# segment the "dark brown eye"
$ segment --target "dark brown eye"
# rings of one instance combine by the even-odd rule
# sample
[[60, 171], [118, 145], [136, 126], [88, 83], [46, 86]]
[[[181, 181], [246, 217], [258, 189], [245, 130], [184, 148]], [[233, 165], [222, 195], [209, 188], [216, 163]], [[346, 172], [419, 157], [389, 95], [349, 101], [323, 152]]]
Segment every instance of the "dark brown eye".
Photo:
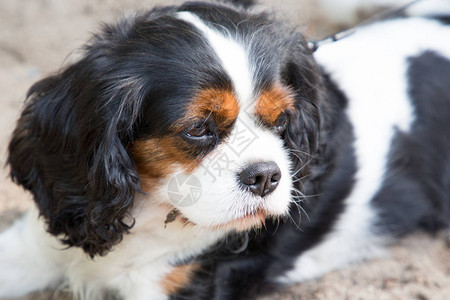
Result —
[[208, 147], [208, 148], [216, 145], [218, 141], [218, 134], [214, 122], [210, 120], [205, 120], [207, 121], [203, 121], [195, 123], [185, 131], [182, 135], [185, 140], [191, 145], [199, 147], [204, 147], [202, 148]]
[[284, 112], [282, 112], [275, 121], [272, 127], [274, 131], [278, 134], [282, 134], [285, 130], [287, 126], [288, 122], [288, 117], [286, 113]]
[[189, 139], [190, 140], [197, 140], [195, 141], [206, 140], [217, 139], [217, 130], [213, 121], [209, 119], [206, 120], [198, 122], [195, 123], [184, 132], [185, 137]]
[[200, 123], [200, 124], [195, 125], [188, 130], [186, 134], [191, 137], [196, 138], [200, 138], [210, 133], [208, 126], [204, 123]]

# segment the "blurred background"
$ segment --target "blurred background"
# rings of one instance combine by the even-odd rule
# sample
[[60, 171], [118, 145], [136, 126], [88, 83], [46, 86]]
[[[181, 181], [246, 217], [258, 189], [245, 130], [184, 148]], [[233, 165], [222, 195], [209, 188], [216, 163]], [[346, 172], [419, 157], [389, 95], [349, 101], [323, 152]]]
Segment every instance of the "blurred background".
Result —
[[[8, 170], [3, 168], [6, 158], [6, 148], [28, 88], [36, 81], [51, 74], [78, 56], [80, 48], [93, 32], [99, 28], [101, 23], [114, 21], [137, 10], [149, 9], [155, 5], [178, 4], [185, 1], [175, 0], [31, 0], [0, 0], [0, 166], [0, 231], [4, 230], [11, 222], [22, 214], [32, 203], [30, 195], [10, 182], [7, 176]], [[391, 249], [392, 256], [380, 259], [331, 273], [319, 280], [287, 288], [282, 292], [264, 299], [344, 300], [369, 299], [378, 300], [389, 299], [445, 300], [450, 299], [450, 251], [443, 239], [417, 235], [405, 239]], [[280, 18], [295, 25], [310, 39], [319, 39], [363, 20], [391, 5], [405, 3], [409, 0], [282, 0], [276, 1], [260, 0], [256, 10], [272, 11]], [[71, 299], [63, 291], [51, 291], [28, 296], [20, 300]], [[366, 6], [369, 2], [374, 5]], [[357, 7], [351, 11], [350, 7]]]

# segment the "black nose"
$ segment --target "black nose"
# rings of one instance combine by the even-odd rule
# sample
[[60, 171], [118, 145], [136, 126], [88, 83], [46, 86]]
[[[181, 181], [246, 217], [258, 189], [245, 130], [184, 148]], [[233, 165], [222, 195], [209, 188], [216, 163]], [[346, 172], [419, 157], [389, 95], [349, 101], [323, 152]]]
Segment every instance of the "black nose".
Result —
[[263, 197], [269, 194], [275, 190], [281, 178], [281, 172], [278, 166], [275, 162], [272, 161], [268, 162], [263, 162], [253, 163], [249, 165], [238, 175], [242, 184], [245, 188], [250, 190], [254, 194]]

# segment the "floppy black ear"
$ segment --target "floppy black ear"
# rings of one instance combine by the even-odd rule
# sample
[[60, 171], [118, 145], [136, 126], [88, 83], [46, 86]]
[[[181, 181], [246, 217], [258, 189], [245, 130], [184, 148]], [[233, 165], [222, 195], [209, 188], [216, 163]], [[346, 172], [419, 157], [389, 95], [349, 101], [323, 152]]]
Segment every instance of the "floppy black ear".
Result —
[[[320, 70], [305, 44], [299, 42], [296, 51], [294, 50], [282, 69], [281, 76], [283, 83], [291, 88], [294, 93], [295, 99], [295, 111], [292, 116], [289, 124], [284, 134], [284, 138], [285, 144], [291, 152], [291, 159], [293, 163], [293, 171], [297, 178], [301, 178], [309, 173], [309, 163], [311, 163], [318, 149], [319, 144], [320, 124], [320, 113], [319, 109], [321, 93], [320, 90], [321, 83]], [[296, 181], [298, 185], [301, 181]]]
[[[108, 56], [99, 51], [88, 51], [85, 57], [59, 74], [39, 81], [29, 90], [26, 103], [9, 145], [9, 162], [11, 169], [11, 176], [14, 181], [31, 191], [41, 214], [47, 222], [49, 232], [54, 235], [63, 235], [62, 241], [69, 246], [78, 246], [91, 256], [106, 254], [134, 224], [129, 214], [135, 194], [139, 189], [139, 181], [135, 166], [127, 150], [127, 145], [131, 142], [133, 123], [136, 119], [139, 105], [139, 96], [131, 101], [132, 92], [123, 90], [134, 85], [121, 85], [121, 75], [114, 74], [114, 62], [108, 62]], [[111, 76], [116, 76], [114, 82], [106, 75], [104, 70]]]

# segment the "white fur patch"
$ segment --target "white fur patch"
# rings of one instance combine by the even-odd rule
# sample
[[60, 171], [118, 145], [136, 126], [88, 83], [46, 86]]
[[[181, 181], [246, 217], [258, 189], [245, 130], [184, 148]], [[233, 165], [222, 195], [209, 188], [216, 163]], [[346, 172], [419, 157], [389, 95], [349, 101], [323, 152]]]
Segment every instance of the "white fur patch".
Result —
[[450, 16], [450, 1], [446, 0], [421, 0], [407, 8], [407, 14], [410, 16]]
[[133, 214], [136, 218], [136, 224], [131, 234], [125, 235], [123, 241], [118, 245], [108, 255], [91, 260], [80, 248], [67, 249], [54, 237], [45, 232], [43, 219], [38, 219], [36, 210], [32, 210], [5, 232], [0, 235], [0, 268], [9, 272], [0, 272], [0, 298], [22, 296], [30, 292], [50, 288], [69, 286], [78, 300], [101, 300], [105, 291], [115, 291], [126, 300], [145, 300], [149, 299], [164, 300], [168, 298], [164, 293], [160, 283], [163, 277], [173, 269], [170, 265], [198, 254], [216, 241], [224, 234], [219, 230], [213, 231], [175, 223], [165, 226], [164, 221], [169, 210], [149, 203], [147, 199], [136, 199], [136, 207]]
[[295, 268], [278, 280], [282, 282], [296, 282], [314, 278], [332, 270], [360, 260], [385, 253], [380, 248], [381, 240], [372, 227], [377, 216], [370, 202], [381, 186], [387, 166], [387, 160], [393, 137], [397, 130], [407, 132], [414, 120], [414, 109], [408, 98], [406, 73], [408, 57], [419, 54], [429, 48], [448, 57], [450, 53], [450, 30], [436, 22], [419, 19], [410, 19], [385, 22], [361, 29], [352, 35], [337, 42], [320, 47], [314, 56], [349, 99], [347, 114], [354, 128], [355, 140], [354, 145], [358, 169], [353, 190], [345, 200], [346, 208], [332, 230], [319, 245], [303, 253], [296, 261]]
[[238, 41], [229, 35], [227, 36], [209, 27], [198, 17], [194, 14], [189, 12], [179, 12], [177, 14], [178, 18], [192, 24], [198, 29], [200, 30], [221, 61], [223, 67], [232, 80], [238, 99], [242, 107], [247, 107], [247, 103], [252, 100], [253, 88], [253, 82], [250, 70], [248, 57], [247, 53], [242, 44], [238, 43]]
[[48, 238], [41, 238], [46, 235], [44, 228], [44, 223], [38, 222], [36, 212], [29, 211], [23, 218], [18, 220], [9, 228], [0, 234], [0, 271], [0, 299], [6, 298], [19, 297], [36, 290], [40, 290], [46, 288], [54, 288], [60, 283], [63, 273], [59, 267], [52, 250], [54, 243], [48, 243]]
[[97, 257], [92, 261], [78, 249], [70, 249], [63, 253], [71, 258], [63, 266], [66, 270], [66, 277], [71, 287], [87, 299], [95, 299], [100, 298], [99, 291], [106, 290], [116, 291], [126, 300], [167, 299], [160, 284], [163, 277], [173, 269], [170, 265], [199, 254], [206, 248], [217, 241], [223, 234], [223, 232], [197, 228], [190, 226], [183, 227], [181, 223], [173, 223], [166, 226], [164, 222], [169, 209], [157, 206], [149, 199], [139, 197], [136, 201], [136, 207], [133, 212], [136, 222], [131, 234], [125, 235], [123, 241], [113, 249], [115, 250], [103, 257]]

